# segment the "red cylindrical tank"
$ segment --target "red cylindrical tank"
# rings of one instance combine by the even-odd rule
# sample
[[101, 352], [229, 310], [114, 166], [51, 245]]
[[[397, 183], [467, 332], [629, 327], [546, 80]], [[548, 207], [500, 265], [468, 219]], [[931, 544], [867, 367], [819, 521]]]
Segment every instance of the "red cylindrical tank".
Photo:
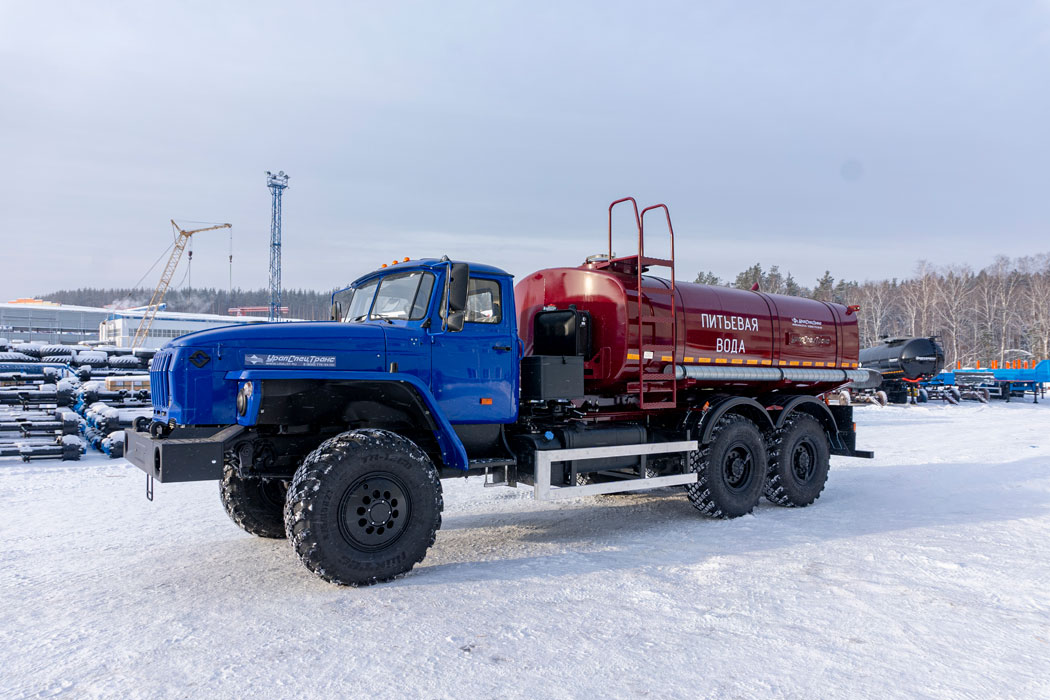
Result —
[[[577, 268], [555, 268], [538, 271], [523, 278], [515, 287], [519, 330], [527, 355], [532, 353], [533, 318], [544, 307], [566, 308], [571, 304], [591, 314], [593, 355], [585, 361], [585, 385], [588, 393], [603, 395], [629, 393], [628, 384], [638, 381], [642, 360], [646, 373], [677, 372], [679, 378], [698, 386], [733, 385], [736, 393], [757, 394], [788, 385], [801, 393], [819, 394], [845, 382], [842, 372], [815, 372], [811, 370], [850, 370], [857, 367], [859, 347], [856, 315], [842, 305], [795, 297], [682, 282], [675, 283], [676, 351], [645, 352], [646, 346], [671, 348], [672, 340], [671, 319], [669, 282], [658, 277], [642, 276], [642, 315], [653, 315], [657, 320], [643, 319], [640, 337], [637, 276], [589, 263]], [[756, 372], [709, 368], [754, 368]], [[773, 373], [762, 368], [791, 370]], [[671, 367], [673, 357], [678, 368]]]

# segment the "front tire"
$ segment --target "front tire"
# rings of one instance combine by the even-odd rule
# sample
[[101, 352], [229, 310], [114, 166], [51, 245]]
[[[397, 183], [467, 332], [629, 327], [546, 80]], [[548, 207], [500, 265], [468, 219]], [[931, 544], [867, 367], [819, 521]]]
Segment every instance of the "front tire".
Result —
[[814, 417], [804, 414], [794, 414], [786, 420], [782, 428], [775, 433], [772, 439], [769, 457], [769, 467], [765, 490], [766, 499], [777, 505], [788, 507], [802, 507], [810, 505], [817, 499], [825, 486], [830, 465], [830, 446], [822, 425]]
[[228, 515], [233, 522], [250, 534], [266, 538], [283, 539], [285, 535], [283, 512], [288, 482], [277, 479], [241, 478], [232, 464], [226, 463], [224, 467], [223, 476], [220, 482], [220, 496], [224, 507]]
[[347, 432], [325, 441], [305, 459], [292, 480], [284, 511], [285, 529], [297, 555], [307, 568], [325, 580], [339, 585], [362, 586], [387, 581], [408, 571], [424, 558], [440, 526], [443, 503], [441, 486], [436, 469], [427, 455], [408, 439], [386, 430], [362, 429]]
[[735, 518], [751, 512], [762, 496], [767, 468], [767, 456], [761, 433], [753, 423], [742, 416], [731, 414], [722, 417], [714, 427], [709, 445], [689, 454], [690, 469], [700, 475], [696, 484], [688, 484], [686, 489], [689, 500], [704, 515], [714, 518]]

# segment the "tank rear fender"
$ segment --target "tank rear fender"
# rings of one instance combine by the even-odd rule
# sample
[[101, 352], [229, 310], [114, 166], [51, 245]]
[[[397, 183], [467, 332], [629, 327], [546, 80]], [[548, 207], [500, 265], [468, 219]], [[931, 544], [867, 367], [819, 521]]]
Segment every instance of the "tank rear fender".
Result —
[[704, 444], [709, 443], [714, 427], [723, 416], [730, 414], [740, 415], [752, 421], [763, 432], [774, 429], [774, 424], [765, 407], [753, 398], [747, 397], [735, 396], [725, 398], [711, 406], [705, 414], [700, 418], [699, 426], [699, 443]]
[[[464, 446], [427, 387], [413, 375], [406, 373], [360, 372], [265, 369], [228, 372], [225, 379], [259, 382], [260, 390], [254, 397], [247, 415], [238, 417], [238, 424], [249, 425], [264, 423], [279, 424], [297, 421], [302, 423], [305, 412], [326, 406], [325, 414], [349, 421], [380, 421], [374, 427], [388, 427], [396, 430], [401, 424], [431, 430], [442, 466], [463, 470], [468, 469], [468, 458]], [[424, 450], [429, 451], [427, 445], [420, 445]]]
[[838, 431], [837, 423], [831, 411], [826, 404], [811, 396], [805, 395], [793, 397], [782, 403], [783, 409], [779, 411], [774, 424], [776, 429], [780, 429], [793, 414], [804, 413], [812, 416], [817, 419], [830, 435], [836, 435]]

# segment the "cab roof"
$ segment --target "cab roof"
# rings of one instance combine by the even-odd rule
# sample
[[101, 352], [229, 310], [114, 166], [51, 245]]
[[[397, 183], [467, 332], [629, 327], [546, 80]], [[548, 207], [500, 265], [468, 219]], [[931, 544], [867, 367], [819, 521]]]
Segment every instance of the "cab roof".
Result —
[[405, 261], [387, 265], [381, 268], [365, 274], [354, 280], [351, 286], [355, 286], [360, 282], [382, 274], [415, 270], [437, 270], [445, 267], [447, 263], [464, 263], [468, 265], [471, 271], [492, 275], [513, 276], [503, 270], [491, 265], [458, 260], [444, 260], [433, 258], [424, 258]]

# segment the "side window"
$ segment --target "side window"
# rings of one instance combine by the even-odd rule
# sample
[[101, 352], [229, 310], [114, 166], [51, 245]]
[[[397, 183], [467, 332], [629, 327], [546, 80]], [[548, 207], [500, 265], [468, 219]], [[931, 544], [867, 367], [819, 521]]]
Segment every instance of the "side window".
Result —
[[499, 283], [494, 280], [472, 278], [469, 280], [466, 309], [466, 323], [487, 323], [494, 324], [502, 321], [502, 309]]

